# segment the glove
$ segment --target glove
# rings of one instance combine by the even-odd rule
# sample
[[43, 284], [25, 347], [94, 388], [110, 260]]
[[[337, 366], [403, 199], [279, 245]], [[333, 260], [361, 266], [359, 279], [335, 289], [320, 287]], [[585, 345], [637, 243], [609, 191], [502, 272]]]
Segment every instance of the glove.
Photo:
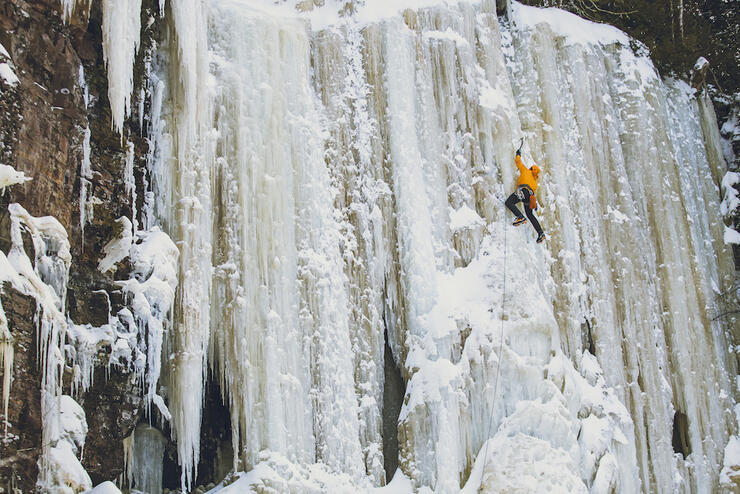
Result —
[[521, 156], [521, 149], [517, 149], [516, 152], [516, 156]]

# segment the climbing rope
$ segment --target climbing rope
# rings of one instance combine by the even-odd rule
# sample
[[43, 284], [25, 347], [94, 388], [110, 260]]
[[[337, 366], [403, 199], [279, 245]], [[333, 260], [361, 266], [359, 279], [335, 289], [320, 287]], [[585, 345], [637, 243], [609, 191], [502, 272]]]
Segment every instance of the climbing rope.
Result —
[[478, 492], [481, 492], [483, 478], [487, 461], [487, 454], [490, 437], [493, 416], [495, 408], [502, 356], [503, 347], [505, 303], [506, 287], [506, 271], [507, 249], [507, 233], [506, 216], [505, 211], [502, 216], [503, 220], [504, 257], [503, 270], [503, 285], [501, 307], [500, 346], [499, 344], [498, 360], [495, 381], [493, 398], [486, 437], [486, 445], [485, 447], [483, 465], [481, 469], [481, 476], [479, 484]]

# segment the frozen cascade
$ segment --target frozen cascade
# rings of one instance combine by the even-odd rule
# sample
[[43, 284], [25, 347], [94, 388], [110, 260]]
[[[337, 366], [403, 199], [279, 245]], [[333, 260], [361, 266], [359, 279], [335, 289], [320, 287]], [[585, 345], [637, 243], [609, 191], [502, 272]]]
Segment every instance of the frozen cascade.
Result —
[[[91, 193], [91, 188], [93, 176], [91, 161], [91, 149], [90, 144], [91, 132], [89, 125], [84, 129], [82, 150], [83, 154], [80, 166], [80, 194], [79, 198], [80, 216], [80, 224], [83, 249], [84, 247], [84, 234], [86, 224], [93, 219], [94, 209], [94, 199]], [[83, 99], [86, 109], [90, 103], [89, 90], [85, 79], [84, 68], [80, 65], [78, 76], [78, 83], [82, 90], [83, 94]]]
[[[617, 37], [622, 33], [609, 34], [598, 44], [581, 44], [559, 24], [535, 19], [541, 12], [517, 7], [519, 25], [531, 22], [529, 29], [513, 29], [510, 65], [524, 130], [540, 138], [530, 139], [534, 161], [547, 165], [545, 202], [558, 205], [545, 221], [552, 226], [552, 251], [561, 254], [552, 261], [555, 284], [562, 293], [554, 301], [567, 304], [559, 324], [571, 347], [580, 339], [577, 323], [586, 316], [593, 334], [596, 355], [607, 373], [607, 381], [619, 391], [635, 422], [636, 446], [644, 490], [654, 492], [705, 492], [715, 484], [723, 446], [731, 429], [731, 376], [735, 370], [727, 358], [724, 329], [712, 318], [712, 302], [718, 286], [728, 286], [733, 267], [721, 239], [722, 224], [715, 203], [718, 195], [705, 149], [716, 146], [716, 142], [703, 143], [697, 99], [685, 83], [662, 83], [647, 59], [635, 57]], [[688, 414], [691, 455], [687, 463], [674, 455], [669, 439], [675, 411]], [[594, 217], [599, 211], [608, 221]]]
[[[67, 234], [62, 225], [53, 217], [32, 217], [20, 204], [9, 204], [11, 247], [7, 255], [0, 253], [0, 275], [3, 281], [9, 281], [15, 289], [36, 300], [38, 311], [36, 315], [41, 374], [42, 441], [39, 469], [38, 487], [46, 492], [55, 493], [73, 492], [67, 489], [85, 490], [92, 487], [88, 476], [77, 458], [81, 452], [87, 430], [84, 412], [71, 397], [62, 395], [62, 374], [64, 367], [63, 347], [67, 326], [63, 313], [66, 294], [69, 268], [71, 259]], [[25, 254], [23, 238], [24, 231], [29, 235], [33, 249], [33, 261]], [[10, 376], [5, 369], [4, 380]], [[8, 363], [8, 355], [3, 357]]]
[[215, 136], [208, 81], [210, 77], [208, 70], [205, 3], [200, 0], [179, 0], [171, 2], [170, 21], [174, 26], [165, 47], [173, 64], [168, 80], [168, 111], [160, 120], [169, 120], [171, 124], [165, 124], [171, 131], [160, 133], [158, 147], [165, 152], [158, 161], [163, 167], [152, 180], [161, 179], [152, 186], [159, 192], [152, 207], [153, 212], [176, 243], [180, 253], [172, 329], [164, 346], [167, 368], [163, 369], [172, 417], [172, 432], [177, 439], [178, 457], [183, 466], [182, 485], [190, 485], [199, 459], [201, 414], [210, 330], [209, 312], [211, 307], [212, 241], [213, 216], [212, 212], [211, 179], [213, 173]]
[[159, 430], [144, 423], [140, 423], [129, 437], [124, 439], [124, 450], [125, 474], [128, 485], [138, 491], [149, 493], [158, 493], [162, 491], [162, 464], [166, 439]]
[[[197, 0], [171, 2], [165, 71], [155, 76], [155, 150], [150, 161], [154, 194], [147, 213], [160, 219], [181, 250], [173, 326], [165, 346], [168, 402], [186, 487], [196, 475], [206, 364], [215, 372], [231, 417], [236, 469], [252, 472], [243, 479], [294, 492], [320, 492], [311, 479], [337, 475], [361, 488], [384, 483], [381, 431], [384, 333], [408, 386], [398, 425], [401, 470], [416, 490], [475, 492], [481, 479], [486, 493], [544, 478], [555, 492], [708, 492], [717, 484], [725, 445], [737, 426], [732, 413], [734, 362], [727, 354], [726, 329], [711, 318], [715, 294], [731, 282], [732, 262], [723, 242], [716, 187], [722, 168], [716, 126], [705, 98], [678, 81], [661, 81], [647, 58], [633, 54], [625, 34], [552, 9], [542, 10], [511, 4], [509, 22], [500, 25], [492, 2], [427, 7], [361, 25], [350, 17], [315, 33], [295, 12], [232, 0], [207, 5]], [[521, 136], [526, 136], [523, 158], [543, 168], [540, 217], [550, 237], [546, 246], [534, 244], [531, 228], [510, 229], [502, 200], [514, 184], [513, 152]], [[675, 455], [671, 440], [676, 416], [685, 417], [688, 448]], [[355, 19], [368, 18], [361, 5]]]

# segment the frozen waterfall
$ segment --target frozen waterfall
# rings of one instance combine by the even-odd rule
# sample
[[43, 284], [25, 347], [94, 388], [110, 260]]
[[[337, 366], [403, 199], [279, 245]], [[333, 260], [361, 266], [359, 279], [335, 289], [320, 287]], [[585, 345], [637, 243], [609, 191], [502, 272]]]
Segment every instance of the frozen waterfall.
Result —
[[[155, 151], [150, 162], [154, 196], [148, 211], [179, 247], [179, 283], [162, 373], [186, 489], [196, 479], [206, 373], [215, 375], [231, 417], [235, 470], [248, 473], [229, 489], [259, 481], [283, 492], [326, 492], [327, 479], [335, 478], [334, 492], [365, 490], [390, 482], [383, 455], [384, 395], [385, 345], [407, 388], [397, 425], [399, 476], [415, 492], [487, 492], [546, 485], [554, 492], [710, 492], [717, 486], [726, 443], [737, 427], [733, 409], [735, 361], [727, 352], [729, 328], [713, 318], [716, 293], [730, 285], [735, 269], [722, 237], [718, 184], [722, 172], [711, 102], [681, 81], [661, 80], [650, 62], [621, 31], [553, 9], [540, 10], [511, 3], [506, 20], [497, 16], [493, 1], [413, 7], [383, 19], [370, 5], [354, 5], [352, 15], [330, 18], [334, 3], [302, 13], [267, 2], [176, 0], [166, 10], [169, 27], [152, 84]], [[530, 225], [513, 229], [502, 201], [513, 189], [516, 169], [512, 157], [522, 136], [524, 161], [542, 167], [539, 215], [549, 239], [537, 245]]]

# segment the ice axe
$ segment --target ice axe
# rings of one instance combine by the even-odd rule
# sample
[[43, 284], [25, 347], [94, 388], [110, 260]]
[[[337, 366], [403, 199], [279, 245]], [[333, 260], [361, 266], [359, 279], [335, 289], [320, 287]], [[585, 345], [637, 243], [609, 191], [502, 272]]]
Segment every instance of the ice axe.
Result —
[[521, 137], [520, 142], [520, 144], [517, 150], [517, 154], [521, 154], [521, 150], [523, 145], [524, 139], [524, 137]]

